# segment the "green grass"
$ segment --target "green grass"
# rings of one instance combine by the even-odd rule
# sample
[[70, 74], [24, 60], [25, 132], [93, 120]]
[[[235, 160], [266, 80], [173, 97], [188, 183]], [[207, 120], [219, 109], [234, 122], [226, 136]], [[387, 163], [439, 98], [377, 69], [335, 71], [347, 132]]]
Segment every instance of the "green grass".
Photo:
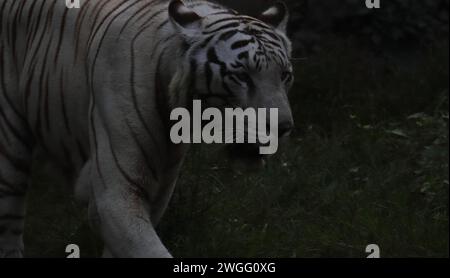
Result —
[[[366, 51], [350, 40], [340, 40], [335, 38], [324, 44], [321, 51], [296, 64], [296, 82], [290, 96], [297, 126], [294, 133], [262, 171], [248, 171], [239, 165], [232, 165], [215, 146], [200, 146], [192, 149], [184, 167], [171, 204], [158, 230], [166, 245], [175, 256], [186, 257], [364, 257], [366, 244], [379, 244], [382, 257], [448, 257], [448, 211], [449, 207], [448, 158], [448, 44], [399, 54]], [[89, 230], [85, 210], [74, 203], [60, 179], [50, 179], [48, 170], [37, 172], [34, 177], [35, 186], [30, 197], [29, 214], [25, 239], [27, 256], [64, 256], [64, 247], [70, 243], [79, 243], [83, 257], [100, 255], [101, 243]]]

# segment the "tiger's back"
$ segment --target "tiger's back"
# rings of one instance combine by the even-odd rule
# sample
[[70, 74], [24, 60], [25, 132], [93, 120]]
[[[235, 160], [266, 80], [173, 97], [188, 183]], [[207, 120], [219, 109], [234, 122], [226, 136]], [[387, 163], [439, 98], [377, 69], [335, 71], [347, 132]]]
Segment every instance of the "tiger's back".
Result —
[[[158, 24], [162, 20], [157, 16], [167, 5], [166, 1], [81, 0], [81, 9], [68, 9], [64, 0], [0, 0], [2, 26], [0, 40], [2, 63], [0, 74], [2, 82], [2, 96], [0, 104], [4, 111], [11, 110], [22, 122], [26, 122], [31, 133], [23, 136], [31, 144], [36, 143], [53, 156], [68, 169], [77, 172], [89, 156], [88, 123], [90, 96], [90, 68], [101, 46], [99, 41], [103, 40], [105, 32], [119, 34], [117, 42], [130, 40], [138, 31], [137, 26], [144, 24]], [[128, 74], [125, 68], [123, 74]]]

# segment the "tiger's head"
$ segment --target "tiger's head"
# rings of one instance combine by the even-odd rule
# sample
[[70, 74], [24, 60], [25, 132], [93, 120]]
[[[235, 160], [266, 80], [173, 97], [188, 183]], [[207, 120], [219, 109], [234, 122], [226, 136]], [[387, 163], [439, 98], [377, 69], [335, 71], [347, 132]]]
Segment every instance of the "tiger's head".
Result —
[[[290, 62], [291, 48], [291, 43], [287, 37], [286, 30], [288, 19], [288, 11], [286, 5], [280, 2], [268, 8], [257, 17], [241, 15], [234, 11], [219, 7], [215, 4], [201, 6], [185, 4], [179, 0], [173, 0], [169, 6], [169, 14], [170, 20], [177, 31], [181, 34], [185, 41], [185, 63], [179, 67], [184, 67], [184, 85], [187, 95], [194, 99], [201, 99], [203, 107], [229, 108], [278, 108], [278, 137], [286, 137], [293, 128], [294, 124], [290, 105], [287, 94], [293, 82], [293, 69]], [[258, 144], [233, 144], [234, 152], [246, 158], [262, 158], [258, 152]]]

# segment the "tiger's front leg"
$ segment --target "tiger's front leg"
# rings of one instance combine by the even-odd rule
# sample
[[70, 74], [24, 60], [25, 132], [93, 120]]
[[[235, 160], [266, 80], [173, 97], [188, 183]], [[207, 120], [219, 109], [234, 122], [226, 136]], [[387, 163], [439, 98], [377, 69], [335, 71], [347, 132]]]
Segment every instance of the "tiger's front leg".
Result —
[[[161, 177], [159, 169], [165, 164], [163, 158], [151, 154], [151, 141], [146, 141], [145, 136], [136, 135], [140, 131], [127, 124], [127, 119], [111, 119], [116, 115], [111, 115], [100, 108], [95, 108], [91, 115], [91, 139], [92, 151], [91, 158], [85, 167], [79, 182], [83, 182], [89, 185], [89, 215], [91, 222], [102, 238], [105, 245], [104, 257], [147, 257], [167, 258], [172, 257], [155, 232], [155, 226], [166, 207], [171, 195], [174, 183], [166, 184], [165, 175]], [[145, 149], [138, 147], [142, 145], [147, 145]]]
[[[151, 61], [151, 51], [142, 51], [152, 44], [146, 39], [137, 40], [136, 44], [125, 39], [117, 41], [117, 34], [113, 32], [104, 36], [104, 47], [92, 56], [88, 66], [92, 68], [91, 100], [88, 118], [90, 157], [83, 179], [89, 186], [89, 208], [91, 221], [99, 232], [105, 244], [104, 256], [119, 257], [172, 257], [156, 233], [155, 228], [169, 202], [185, 152], [170, 142], [168, 126], [169, 115], [165, 115], [166, 107], [165, 98], [170, 78], [155, 74], [161, 67]], [[134, 51], [132, 56], [129, 50]]]
[[93, 190], [89, 206], [89, 215], [92, 223], [99, 231], [104, 242], [104, 250], [103, 257], [147, 258], [167, 258], [172, 257], [157, 235], [149, 215], [145, 201], [129, 188], [124, 187], [120, 190], [105, 190], [98, 188]]

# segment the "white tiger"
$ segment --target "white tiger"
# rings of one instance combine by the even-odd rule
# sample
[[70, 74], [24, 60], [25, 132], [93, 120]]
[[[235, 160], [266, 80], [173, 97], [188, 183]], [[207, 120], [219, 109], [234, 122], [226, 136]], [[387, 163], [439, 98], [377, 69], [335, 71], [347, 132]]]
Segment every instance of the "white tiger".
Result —
[[22, 238], [25, 213], [25, 197], [28, 186], [32, 153], [36, 146], [41, 146], [73, 176], [76, 198], [87, 203], [92, 226], [100, 233], [105, 245], [104, 256], [123, 257], [171, 257], [169, 252], [154, 231], [167, 206], [188, 146], [172, 144], [169, 138], [169, 114], [172, 108], [189, 106], [193, 99], [200, 99], [209, 106], [226, 107], [279, 108], [279, 135], [286, 135], [293, 126], [293, 121], [287, 93], [293, 79], [290, 57], [291, 45], [285, 33], [288, 15], [285, 5], [280, 3], [270, 7], [257, 18], [241, 15], [220, 5], [204, 1], [122, 0], [81, 0], [81, 9], [68, 9], [64, 0], [0, 0], [0, 257], [22, 257], [24, 248]]

